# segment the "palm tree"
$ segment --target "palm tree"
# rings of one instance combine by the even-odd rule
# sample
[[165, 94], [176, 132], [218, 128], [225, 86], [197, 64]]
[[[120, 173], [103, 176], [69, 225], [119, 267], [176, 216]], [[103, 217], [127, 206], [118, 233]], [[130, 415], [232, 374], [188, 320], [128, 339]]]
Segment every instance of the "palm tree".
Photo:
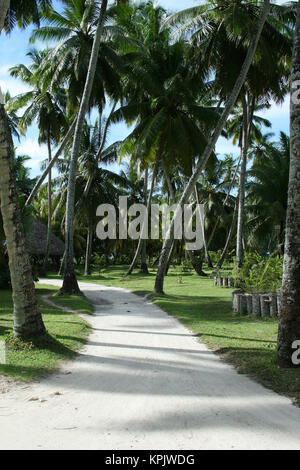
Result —
[[232, 118], [228, 121], [227, 126], [228, 135], [233, 137], [233, 143], [240, 147], [241, 155], [241, 168], [239, 181], [238, 196], [235, 207], [231, 226], [222, 255], [218, 263], [219, 269], [222, 265], [237, 221], [236, 253], [237, 261], [237, 266], [241, 267], [243, 256], [243, 242], [245, 218], [245, 199], [246, 173], [248, 157], [248, 150], [254, 138], [261, 138], [261, 133], [260, 128], [263, 124], [267, 128], [271, 127], [270, 121], [259, 116], [254, 113], [264, 108], [267, 105], [258, 105], [253, 97], [244, 91], [241, 97], [241, 105], [237, 106], [233, 114]]
[[[48, 57], [48, 51], [40, 52], [33, 48], [27, 55], [31, 58], [32, 63], [28, 66], [20, 64], [10, 69], [11, 75], [19, 78], [25, 83], [33, 88], [32, 90], [17, 96], [10, 100], [8, 109], [17, 110], [27, 106], [19, 122], [19, 126], [22, 132], [25, 132], [27, 128], [31, 126], [34, 121], [38, 121], [39, 131], [39, 143], [46, 143], [48, 151], [48, 163], [51, 163], [52, 157], [52, 143], [58, 143], [62, 134], [66, 129], [67, 122], [65, 116], [66, 96], [64, 90], [60, 89], [53, 90], [51, 94], [48, 92], [43, 91], [43, 82], [42, 77], [38, 74], [40, 65]], [[51, 170], [48, 175], [48, 224], [46, 250], [43, 267], [43, 274], [46, 274], [50, 249], [52, 209], [52, 202], [51, 195], [52, 191], [51, 176]]]
[[[87, 74], [95, 30], [99, 15], [99, 2], [95, 0], [64, 0], [65, 7], [61, 13], [50, 9], [45, 14], [46, 25], [32, 32], [31, 41], [42, 40], [58, 41], [58, 45], [49, 51], [49, 55], [40, 68], [39, 72], [43, 77], [44, 89], [49, 90], [55, 89], [60, 86], [68, 88], [68, 111], [72, 116], [76, 116]], [[109, 94], [115, 101], [121, 92], [119, 72], [122, 66], [122, 62], [114, 49], [115, 38], [122, 42], [122, 35], [117, 29], [110, 25], [103, 25], [103, 31], [95, 76], [88, 106], [89, 112], [94, 106], [99, 108], [100, 115], [106, 102], [105, 92]], [[76, 120], [71, 119], [72, 123], [59, 148], [52, 160], [37, 182], [26, 204], [30, 205], [47, 175], [51, 170], [62, 153], [65, 147], [74, 133]], [[91, 180], [87, 185], [90, 186]]]
[[[282, 132], [280, 136], [280, 142], [272, 145], [269, 143], [263, 158], [255, 160], [251, 169], [248, 173], [250, 180], [246, 186], [247, 200], [246, 209], [248, 216], [247, 226], [251, 234], [250, 243], [256, 241], [261, 242], [267, 247], [272, 241], [272, 235], [276, 235], [276, 242], [283, 245], [287, 205], [290, 157], [290, 140], [288, 136]], [[278, 225], [279, 231], [274, 230]]]
[[[227, 231], [229, 218], [232, 216], [232, 210], [235, 203], [235, 199], [231, 194], [232, 189], [235, 188], [235, 178], [238, 171], [238, 166], [231, 155], [227, 155], [224, 160], [217, 160], [216, 164], [212, 167], [203, 172], [197, 185], [197, 190], [200, 203], [204, 204], [205, 212], [205, 225], [210, 236], [207, 241], [206, 247], [207, 252], [213, 240], [219, 244]], [[218, 227], [218, 236], [216, 236], [216, 230]], [[212, 265], [207, 267], [213, 267]]]
[[[9, 260], [9, 266], [13, 293], [14, 315], [14, 335], [24, 337], [41, 334], [46, 330], [38, 307], [29, 258], [25, 244], [25, 236], [18, 199], [13, 164], [13, 145], [8, 118], [4, 106], [4, 98], [0, 89], [0, 190], [1, 210]], [[24, 27], [30, 21], [38, 21], [38, 6], [44, 6], [46, 2], [37, 0], [28, 2], [22, 1], [10, 1], [1, 2], [0, 15], [0, 34], [6, 22], [6, 31], [11, 30], [15, 23], [14, 18], [22, 22]]]
[[80, 146], [81, 132], [83, 127], [86, 111], [87, 111], [92, 90], [97, 65], [101, 39], [102, 29], [104, 24], [108, 2], [108, 0], [102, 0], [97, 27], [94, 39], [84, 90], [82, 96], [76, 124], [72, 149], [71, 156], [66, 213], [66, 244], [64, 272], [64, 278], [63, 285], [61, 289], [62, 293], [70, 294], [79, 292], [79, 288], [76, 277], [74, 267], [74, 248], [73, 244], [74, 228], [75, 187], [76, 181], [76, 175], [78, 154]]
[[[186, 22], [183, 28], [179, 28], [179, 32], [191, 31], [196, 50], [196, 57], [203, 58], [208, 68], [212, 70], [215, 75], [215, 86], [218, 95], [223, 102], [230, 92], [241, 68], [252, 33], [253, 22], [261, 2], [236, 2], [208, 0], [204, 5], [181, 12], [170, 17], [167, 21], [167, 26], [180, 21]], [[249, 142], [249, 133], [253, 122], [252, 118], [256, 103], [260, 101], [267, 105], [272, 97], [276, 101], [281, 101], [287, 92], [288, 65], [291, 55], [291, 45], [290, 32], [294, 19], [293, 6], [279, 6], [275, 4], [270, 4], [270, 12], [262, 32], [255, 61], [250, 66], [245, 84], [242, 88], [239, 98], [243, 111], [243, 120], [242, 132], [240, 141], [242, 153], [239, 189], [237, 243], [237, 264], [241, 266], [243, 254], [243, 244], [244, 210], [247, 157]], [[273, 43], [279, 44], [275, 49]], [[229, 70], [228, 63], [232, 64]]]
[[[96, 121], [95, 125], [91, 126], [86, 122], [83, 128], [83, 133], [81, 142], [80, 155], [78, 161], [79, 165], [78, 172], [76, 179], [76, 220], [79, 220], [82, 213], [84, 220], [87, 219], [87, 226], [88, 228], [87, 235], [85, 265], [85, 275], [89, 275], [91, 271], [90, 264], [92, 253], [93, 240], [96, 223], [96, 213], [97, 207], [101, 204], [109, 203], [117, 206], [118, 202], [118, 198], [121, 193], [117, 185], [127, 188], [128, 183], [127, 179], [101, 166], [115, 161], [117, 157], [116, 144], [106, 148], [104, 143], [102, 153], [99, 156], [99, 144], [101, 148], [101, 134], [103, 139], [106, 140], [105, 134], [106, 124], [104, 120], [102, 131], [100, 130], [101, 126], [101, 122]], [[88, 191], [86, 187], [88, 181], [92, 178], [93, 182]]]
[[7, 113], [8, 123], [10, 130], [12, 136], [17, 138], [19, 142], [20, 140], [20, 131], [19, 126], [20, 118], [15, 110], [11, 109], [10, 109], [9, 105], [11, 100], [11, 96], [9, 92], [10, 91], [7, 91], [4, 96], [4, 101], [5, 109]]
[[[209, 88], [203, 81], [201, 86], [201, 77], [195, 76], [191, 71], [186, 55], [186, 44], [180, 41], [172, 45], [167, 44], [163, 47], [162, 42], [157, 48], [153, 47], [150, 54], [140, 57], [139, 63], [133, 66], [133, 80], [135, 75], [143, 88], [143, 94], [137, 103], [135, 93], [132, 100], [128, 99], [128, 104], [122, 107], [114, 113], [113, 121], [124, 119], [128, 122], [137, 120], [137, 124], [127, 139], [131, 144], [133, 160], [143, 157], [146, 163], [155, 161], [155, 169], [158, 165], [170, 163], [177, 165], [183, 174], [190, 175], [195, 155], [200, 155], [203, 151], [207, 142], [206, 137], [208, 130], [217, 120], [218, 114], [215, 108], [209, 106], [206, 101]], [[128, 272], [131, 272], [137, 258], [137, 254]], [[148, 205], [152, 196], [151, 190], [148, 199]], [[156, 176], [156, 168], [152, 175]], [[197, 89], [198, 95], [194, 96]], [[142, 248], [140, 243], [138, 249]]]
[[[98, 0], [64, 0], [64, 7], [61, 13], [50, 9], [45, 16], [46, 25], [40, 27], [32, 32], [30, 42], [41, 41], [53, 41], [58, 43], [49, 51], [49, 55], [41, 65], [39, 73], [43, 76], [44, 88], [51, 92], [59, 87], [66, 87], [68, 91], [68, 110], [70, 114], [77, 113], [87, 75], [92, 48], [100, 13], [100, 2], [104, 9], [103, 3]], [[87, 107], [89, 111], [94, 107], [102, 109], [106, 103], [106, 94], [113, 98], [118, 98], [121, 90], [119, 73], [122, 63], [121, 59], [115, 51], [115, 35], [120, 41], [120, 34], [110, 25], [103, 24], [99, 49], [97, 56], [95, 75]]]
[[16, 25], [23, 28], [27, 27], [31, 23], [35, 23], [33, 24], [39, 25], [41, 16], [43, 14], [50, 8], [52, 4], [52, 0], [2, 0], [0, 8], [0, 31], [4, 28], [6, 33], [10, 33]]
[[[300, 191], [300, 181], [299, 177], [300, 171], [300, 136], [299, 132], [300, 110], [300, 105], [292, 100], [290, 109], [291, 115], [291, 143], [290, 166], [288, 204], [286, 226], [286, 232], [284, 262], [284, 269], [282, 289], [282, 305], [279, 319], [278, 340], [278, 361], [280, 366], [285, 367], [296, 365], [292, 363], [293, 343], [300, 338], [300, 317], [299, 313], [300, 297]], [[299, 76], [300, 70], [300, 0], [298, 4], [296, 29], [295, 32], [293, 58], [291, 77], [291, 83], [292, 91]]]
[[[248, 72], [252, 63], [261, 34], [270, 9], [270, 2], [265, 0], [263, 4], [259, 18], [257, 22], [256, 28], [250, 43], [246, 57], [239, 75], [230, 95], [217, 125], [202, 155], [199, 159], [191, 177], [180, 200], [180, 206], [182, 207], [189, 199], [194, 189], [198, 179], [208, 160], [211, 155], [217, 141], [236, 102], [247, 77]], [[161, 254], [155, 284], [155, 292], [159, 294], [163, 294], [163, 285], [169, 253], [171, 247], [174, 230], [174, 221], [177, 214], [175, 213], [173, 220], [170, 226], [169, 233], [164, 243]]]

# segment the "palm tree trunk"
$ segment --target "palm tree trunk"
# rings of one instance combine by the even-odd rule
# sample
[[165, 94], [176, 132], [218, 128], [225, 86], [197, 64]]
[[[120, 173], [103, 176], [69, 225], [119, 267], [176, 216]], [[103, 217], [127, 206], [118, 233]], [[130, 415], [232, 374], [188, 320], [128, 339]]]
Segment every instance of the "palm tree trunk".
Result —
[[175, 249], [177, 240], [173, 240], [172, 246], [170, 251], [168, 261], [165, 275], [167, 275], [171, 264]]
[[[183, 209], [184, 204], [187, 203], [199, 177], [207, 162], [226, 123], [227, 119], [235, 104], [245, 81], [250, 67], [252, 63], [259, 40], [270, 9], [270, 0], [264, 0], [260, 17], [257, 24], [255, 33], [252, 39], [242, 68], [240, 74], [228, 99], [225, 107], [219, 120], [215, 130], [208, 143], [201, 158], [199, 158], [197, 165], [181, 198], [180, 205]], [[164, 277], [166, 266], [168, 259], [168, 254], [172, 244], [174, 228], [174, 221], [177, 215], [175, 214], [169, 230], [169, 234], [164, 243], [160, 258], [160, 260], [155, 283], [154, 292], [158, 294], [163, 294]]]
[[[116, 108], [118, 101], [115, 101], [110, 113], [109, 117], [108, 117], [104, 128], [103, 135], [104, 136], [99, 135], [99, 147], [98, 151], [96, 155], [96, 162], [98, 162], [101, 156], [101, 154], [103, 150], [106, 143], [108, 131], [112, 116]], [[89, 176], [89, 177], [84, 190], [83, 197], [87, 198], [88, 195], [93, 181], [94, 177], [93, 175]], [[99, 122], [99, 133], [100, 131], [101, 125]]]
[[[171, 204], [175, 204], [176, 200], [176, 198], [175, 191], [173, 186], [167, 169], [165, 165], [164, 166], [164, 174], [167, 184], [169, 192], [169, 197]], [[172, 243], [167, 262], [166, 267], [165, 275], [167, 275], [170, 267], [175, 247], [175, 240], [173, 240]]]
[[[203, 261], [203, 260], [198, 259], [193, 250], [186, 250], [188, 258], [189, 258], [194, 269], [197, 275], [202, 276], [206, 276], [202, 269]], [[166, 168], [164, 168], [164, 173], [167, 183], [169, 189], [171, 204], [174, 204], [176, 201], [176, 195], [169, 176], [168, 172]], [[173, 240], [172, 243], [171, 248], [169, 252], [168, 260], [166, 266], [166, 270], [165, 275], [167, 275], [171, 262], [175, 245], [175, 240]], [[196, 196], [197, 202], [198, 203], [199, 203], [198, 194], [198, 192]], [[196, 186], [195, 187], [195, 191], [197, 191]], [[204, 234], [204, 229], [202, 226], [203, 232]]]
[[196, 256], [194, 250], [186, 250], [188, 258], [189, 258], [193, 267], [195, 271], [198, 276], [202, 276], [207, 277], [207, 275], [202, 269], [203, 263], [203, 259]]
[[239, 207], [238, 198], [239, 197], [237, 197], [233, 215], [233, 217], [231, 225], [226, 241], [224, 248], [219, 260], [218, 261], [216, 267], [217, 271], [221, 269], [225, 259], [230, 243], [231, 240], [234, 232], [237, 219], [238, 207]]
[[4, 26], [4, 23], [7, 13], [10, 3], [10, 0], [1, 0], [0, 7], [0, 34]]
[[236, 250], [237, 266], [239, 269], [242, 265], [243, 259], [243, 243], [244, 225], [245, 191], [247, 164], [248, 145], [249, 139], [248, 131], [249, 125], [249, 120], [247, 103], [244, 94], [241, 98], [243, 110], [243, 119], [242, 142], [242, 152], [241, 167], [239, 185], [239, 197], [237, 231], [237, 243]]
[[[141, 257], [141, 270], [140, 268], [141, 273], [148, 274], [147, 259], [147, 240], [143, 238], [142, 242]], [[148, 166], [145, 170], [144, 181], [144, 204], [147, 205], [147, 201], [148, 183]]]
[[75, 119], [69, 129], [67, 133], [62, 141], [60, 146], [50, 163], [48, 165], [39, 179], [32, 190], [25, 204], [27, 206], [29, 206], [37, 194], [43, 182], [57, 161], [57, 160], [62, 153], [66, 145], [69, 141], [74, 131], [76, 124], [76, 119]]
[[[223, 202], [222, 206], [225, 207], [230, 195], [232, 189], [236, 179], [237, 174], [241, 161], [242, 155], [240, 155], [240, 157], [235, 169], [231, 182], [231, 183], [228, 189], [227, 194]], [[212, 241], [217, 228], [218, 227], [219, 219], [217, 219], [215, 223], [209, 239], [207, 243], [207, 244], [208, 249]]]
[[13, 144], [4, 105], [2, 93], [0, 89], [0, 190], [1, 210], [9, 260], [9, 265], [13, 295], [13, 300], [14, 310], [13, 314], [14, 324], [14, 335], [26, 338], [30, 336], [42, 334], [45, 330], [43, 322], [38, 306], [29, 258], [26, 247], [24, 228], [22, 223], [15, 178], [13, 167]]
[[[204, 244], [205, 260], [208, 266], [208, 268], [213, 268], [213, 265], [209, 254], [208, 247], [205, 234], [205, 228], [203, 225], [201, 215], [200, 213], [200, 219], [202, 227], [203, 239]], [[200, 204], [200, 203], [197, 185], [196, 183], [195, 190], [196, 202], [199, 206]]]
[[[285, 253], [284, 254], [284, 268], [282, 288], [282, 297], [281, 310], [279, 318], [278, 341], [278, 362], [281, 367], [289, 367], [293, 366], [292, 357], [294, 350], [292, 346], [294, 341], [300, 340], [300, 105], [295, 103], [291, 98], [290, 113], [290, 124], [291, 148], [288, 203], [286, 226]], [[300, 2], [299, 0], [295, 35], [291, 79], [292, 88], [298, 79], [299, 81], [300, 71]]]
[[[50, 169], [48, 176], [48, 215], [47, 236], [46, 249], [43, 266], [43, 275], [46, 275], [47, 271], [48, 261], [50, 251], [51, 237], [51, 233], [52, 211], [52, 178], [51, 171]], [[48, 163], [50, 164], [52, 159], [50, 138], [48, 135]]]
[[[154, 166], [151, 184], [150, 191], [148, 196], [147, 209], [147, 213], [149, 214], [154, 188], [154, 186], [157, 174], [159, 159], [157, 156]], [[140, 236], [133, 260], [129, 268], [125, 274], [124, 273], [123, 279], [130, 275], [132, 272], [137, 262], [139, 256], [141, 252], [143, 239]], [[144, 223], [141, 229], [141, 234], [143, 233], [144, 229]]]
[[107, 10], [108, 0], [102, 0], [98, 24], [94, 39], [84, 91], [82, 97], [77, 119], [71, 155], [70, 169], [69, 173], [68, 190], [66, 213], [66, 248], [65, 267], [63, 285], [61, 289], [61, 293], [70, 294], [80, 292], [75, 273], [74, 264], [74, 217], [75, 195], [76, 176], [78, 155], [80, 144], [83, 125], [93, 85], [99, 53], [102, 31]]
[[93, 225], [92, 218], [89, 214], [88, 219], [88, 228], [87, 241], [86, 248], [85, 267], [85, 273], [84, 271], [85, 276], [87, 276], [91, 274], [91, 270], [90, 266], [92, 250], [93, 236], [93, 231], [94, 227]]

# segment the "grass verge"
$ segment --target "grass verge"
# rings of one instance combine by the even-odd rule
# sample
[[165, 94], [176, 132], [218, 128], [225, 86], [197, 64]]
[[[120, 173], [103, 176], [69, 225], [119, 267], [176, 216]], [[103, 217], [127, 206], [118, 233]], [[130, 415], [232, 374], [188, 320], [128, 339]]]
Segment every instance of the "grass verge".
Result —
[[[295, 403], [300, 407], [300, 369], [281, 369], [277, 366], [276, 347], [278, 323], [276, 319], [257, 319], [251, 316], [233, 316], [232, 311], [231, 298], [232, 290], [213, 286], [213, 281], [209, 278], [200, 278], [194, 274], [188, 273], [183, 275], [183, 284], [178, 283], [178, 276], [175, 271], [171, 269], [165, 281], [165, 291], [166, 295], [153, 297], [153, 302], [160, 306], [165, 311], [174, 316], [211, 348], [236, 367], [239, 372], [251, 376], [267, 387], [281, 394], [291, 397]], [[111, 267], [102, 270], [100, 274], [95, 272], [89, 277], [78, 275], [79, 280], [102, 284], [109, 286], [117, 286], [126, 288], [139, 295], [144, 295], [152, 293], [154, 283], [155, 271], [151, 270], [149, 275], [143, 275], [136, 272], [123, 282], [122, 277], [125, 271], [125, 267]]]
[[[6, 341], [6, 364], [0, 364], [0, 375], [7, 376], [25, 381], [29, 381], [48, 374], [58, 369], [62, 361], [70, 360], [75, 357], [77, 353], [85, 343], [90, 331], [90, 326], [81, 318], [74, 314], [67, 313], [46, 304], [41, 300], [41, 295], [49, 295], [53, 294], [57, 291], [56, 287], [38, 285], [37, 291], [40, 307], [48, 334], [25, 343], [12, 337], [12, 305], [11, 292], [8, 290], [0, 290], [0, 340]], [[90, 311], [92, 307], [86, 299], [78, 298], [72, 295], [72, 298], [60, 298], [59, 302], [63, 303], [73, 309], [81, 312], [83, 306]]]
[[94, 311], [93, 305], [88, 300], [84, 295], [71, 295], [67, 296], [67, 295], [62, 296], [57, 292], [52, 295], [48, 298], [57, 305], [63, 307], [73, 310], [75, 310], [80, 313], [88, 315], [93, 315]]

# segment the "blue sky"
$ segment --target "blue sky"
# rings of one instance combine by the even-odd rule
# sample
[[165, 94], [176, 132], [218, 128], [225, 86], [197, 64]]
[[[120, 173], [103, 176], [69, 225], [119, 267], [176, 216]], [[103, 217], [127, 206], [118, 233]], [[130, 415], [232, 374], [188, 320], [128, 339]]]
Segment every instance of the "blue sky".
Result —
[[[26, 91], [26, 87], [19, 81], [9, 76], [8, 69], [16, 64], [28, 62], [26, 54], [31, 46], [28, 44], [31, 28], [25, 30], [16, 30], [9, 36], [0, 35], [0, 49], [1, 53], [0, 64], [0, 86], [3, 91], [9, 90], [12, 96]], [[28, 131], [25, 137], [22, 138], [20, 143], [16, 142], [18, 154], [24, 154], [29, 155], [31, 159], [28, 165], [32, 170], [32, 175], [34, 176], [40, 173], [40, 162], [47, 157], [47, 150], [45, 145], [39, 145], [37, 141], [37, 130], [36, 126], [32, 126]], [[272, 132], [278, 135], [281, 130], [289, 133], [289, 103], [287, 99], [282, 106], [274, 105], [269, 109], [260, 114], [272, 121]], [[178, 10], [194, 6], [202, 2], [195, 0], [158, 0], [158, 4], [170, 10]], [[125, 125], [121, 124], [112, 127], [109, 137], [109, 143], [122, 139], [127, 136], [128, 130]], [[232, 152], [237, 155], [238, 149], [221, 137], [217, 145], [217, 152], [223, 154]], [[276, 3], [283, 3], [283, 1], [279, 1]]]

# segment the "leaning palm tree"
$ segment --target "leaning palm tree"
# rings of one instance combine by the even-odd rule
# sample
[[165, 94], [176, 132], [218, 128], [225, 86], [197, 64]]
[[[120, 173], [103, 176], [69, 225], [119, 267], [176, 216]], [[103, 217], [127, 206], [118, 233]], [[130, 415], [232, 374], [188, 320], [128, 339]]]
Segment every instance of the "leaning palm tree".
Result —
[[[290, 165], [289, 186], [288, 205], [286, 225], [286, 231], [283, 280], [282, 289], [282, 305], [279, 318], [278, 341], [278, 361], [280, 366], [287, 367], [295, 365], [292, 361], [293, 345], [294, 341], [299, 341], [300, 335], [300, 314], [299, 310], [300, 300], [300, 198], [300, 160], [299, 156], [300, 152], [300, 136], [299, 132], [300, 112], [300, 106], [299, 101], [291, 99], [291, 144]], [[291, 83], [292, 91], [298, 84], [300, 69], [300, 0], [298, 6], [297, 20], [294, 43], [293, 62], [291, 76]]]
[[[68, 112], [73, 116], [77, 116], [78, 108], [86, 79], [96, 26], [99, 18], [99, 0], [64, 0], [64, 9], [60, 12], [49, 9], [45, 15], [46, 25], [34, 30], [30, 39], [32, 43], [38, 40], [46, 41], [50, 40], [57, 43], [41, 66], [39, 72], [43, 77], [44, 89], [51, 91], [64, 86], [68, 91]], [[101, 41], [93, 84], [87, 110], [91, 111], [93, 107], [98, 107], [101, 116], [103, 108], [106, 103], [106, 94], [117, 100], [121, 92], [119, 72], [122, 67], [122, 62], [119, 56], [114, 50], [116, 41], [122, 42], [123, 38], [122, 33], [111, 25], [103, 25]], [[62, 140], [56, 153], [41, 175], [27, 201], [25, 205], [30, 205], [37, 194], [40, 187], [73, 136], [76, 124], [76, 119], [71, 119], [70, 128]], [[88, 188], [92, 181], [88, 181]]]
[[99, 18], [95, 35], [84, 89], [81, 101], [76, 124], [72, 149], [71, 156], [68, 187], [68, 191], [66, 213], [66, 243], [64, 267], [64, 278], [61, 292], [69, 294], [80, 292], [75, 273], [74, 264], [74, 247], [73, 243], [74, 229], [75, 186], [76, 182], [76, 176], [78, 153], [80, 148], [81, 134], [85, 117], [88, 107], [94, 81], [100, 47], [102, 31], [105, 20], [108, 0], [102, 0], [101, 7], [99, 14]]
[[[132, 81], [137, 80], [137, 90], [141, 85], [143, 90], [139, 94], [133, 93], [132, 99], [129, 93], [128, 103], [113, 114], [112, 121], [118, 121], [124, 119], [128, 122], [137, 120], [137, 124], [125, 143], [130, 141], [132, 150], [131, 155], [132, 160], [143, 158], [143, 163], [153, 163], [153, 170], [151, 187], [153, 189], [158, 168], [166, 166], [170, 162], [177, 165], [181, 172], [187, 176], [191, 174], [194, 157], [202, 153], [207, 142], [206, 136], [212, 126], [218, 121], [218, 111], [208, 103], [210, 85], [205, 83], [200, 75], [195, 75], [191, 70], [186, 54], [186, 43], [179, 40], [176, 44], [160, 43], [150, 49], [149, 54], [141, 55], [138, 62], [132, 68]], [[131, 274], [139, 255], [143, 244], [140, 239], [135, 257], [126, 275]], [[148, 206], [150, 207], [152, 192], [150, 189], [148, 197]]]
[[[198, 179], [208, 160], [212, 153], [216, 143], [239, 96], [242, 88], [246, 80], [248, 72], [251, 66], [262, 31], [270, 9], [270, 4], [269, 0], [265, 0], [261, 9], [257, 22], [242, 68], [230, 95], [217, 125], [204, 151], [199, 159], [191, 177], [180, 200], [180, 207], [187, 203], [194, 189]], [[163, 293], [164, 278], [173, 236], [174, 232], [174, 221], [178, 214], [176, 212], [169, 229], [169, 232], [163, 246], [155, 283], [155, 292], [159, 294]]]
[[[227, 0], [206, 0], [203, 5], [179, 12], [171, 16], [167, 21], [167, 26], [182, 22], [176, 33], [190, 34], [196, 50], [196, 58], [203, 59], [207, 66], [215, 75], [215, 81], [216, 91], [221, 101], [225, 101], [231, 90], [241, 68], [252, 33], [253, 21], [260, 7], [261, 1], [249, 2], [231, 2]], [[256, 103], [260, 101], [268, 104], [271, 98], [281, 102], [287, 91], [288, 63], [291, 56], [291, 30], [294, 20], [294, 14], [293, 5], [281, 5], [271, 4], [269, 14], [260, 37], [256, 59], [250, 66], [245, 83], [240, 92], [239, 99], [243, 109], [243, 120], [241, 144], [242, 152], [239, 191], [237, 232], [237, 265], [241, 265], [243, 257], [243, 245], [245, 192], [247, 157], [250, 137], [249, 133], [253, 122], [252, 118]], [[272, 47], [275, 42], [277, 47]]]
[[[3, 226], [6, 238], [13, 295], [14, 313], [14, 333], [18, 336], [25, 337], [43, 333], [45, 329], [37, 303], [29, 258], [26, 248], [24, 229], [22, 223], [13, 165], [13, 145], [8, 118], [4, 106], [4, 98], [0, 89], [0, 195]], [[12, 30], [16, 20], [24, 26], [32, 20], [38, 22], [39, 18], [39, 12], [38, 7], [52, 2], [35, 0], [29, 1], [5, 1], [0, 5], [0, 34], [5, 23], [6, 31]]]
[[[37, 121], [39, 128], [39, 143], [46, 143], [48, 151], [48, 163], [51, 163], [52, 157], [52, 143], [58, 143], [67, 126], [67, 121], [65, 116], [66, 96], [65, 91], [61, 89], [55, 89], [51, 94], [47, 91], [43, 91], [43, 80], [39, 73], [39, 68], [43, 60], [47, 60], [48, 55], [47, 51], [40, 52], [33, 48], [27, 55], [31, 60], [31, 64], [27, 66], [20, 64], [10, 69], [10, 74], [20, 79], [26, 84], [30, 86], [32, 90], [17, 96], [10, 100], [8, 104], [8, 109], [16, 110], [26, 108], [22, 116], [19, 121], [19, 128], [23, 133], [31, 126], [33, 122]], [[43, 266], [43, 274], [46, 274], [50, 249], [51, 231], [52, 205], [51, 193], [52, 191], [51, 170], [48, 175], [48, 223], [46, 249]]]
[[[116, 75], [112, 75], [108, 62], [103, 63], [102, 59], [103, 55], [99, 54], [108, 1], [103, 0], [100, 6], [98, 1], [94, 0], [88, 3], [83, 0], [65, 0], [66, 6], [62, 14], [49, 9], [46, 18], [49, 24], [33, 32], [32, 40], [41, 39], [48, 40], [49, 38], [61, 41], [48, 56], [44, 64], [40, 69], [44, 76], [44, 87], [51, 89], [58, 84], [68, 84], [69, 108], [74, 111], [78, 108], [78, 99], [80, 104], [75, 127], [70, 167], [66, 219], [66, 232], [65, 273], [64, 280], [61, 292], [71, 293], [79, 291], [74, 269], [73, 255], [74, 215], [75, 187], [78, 153], [80, 145], [81, 132], [86, 113], [93, 105], [104, 106], [105, 99], [102, 74], [106, 79], [106, 88], [113, 93]], [[49, 170], [50, 166], [44, 172], [43, 177]], [[109, 53], [113, 57], [113, 52], [110, 48]], [[93, 81], [96, 75], [97, 80]]]

